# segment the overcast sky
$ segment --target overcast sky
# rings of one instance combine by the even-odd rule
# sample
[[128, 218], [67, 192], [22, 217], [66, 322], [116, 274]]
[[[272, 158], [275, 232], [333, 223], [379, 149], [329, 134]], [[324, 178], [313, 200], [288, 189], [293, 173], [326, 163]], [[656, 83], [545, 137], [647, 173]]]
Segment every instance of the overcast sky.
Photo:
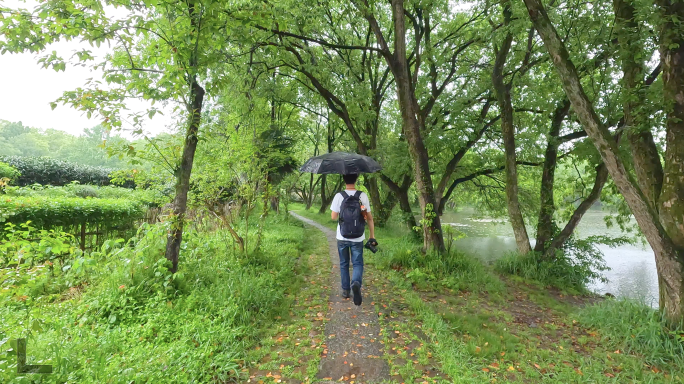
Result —
[[[51, 69], [44, 69], [37, 63], [37, 59], [41, 54], [22, 53], [0, 55], [0, 119], [14, 122], [21, 121], [25, 126], [60, 129], [76, 135], [80, 134], [84, 128], [97, 125], [100, 121], [95, 115], [90, 120], [83, 113], [59, 104], [53, 112], [49, 104], [61, 96], [64, 91], [73, 90], [84, 85], [88, 77], [99, 78], [102, 72], [93, 72], [88, 68], [68, 66], [65, 71], [56, 72]], [[164, 116], [156, 115], [152, 120], [145, 123], [144, 128], [146, 132], [153, 134], [165, 131], [172, 122], [171, 112], [167, 112]], [[72, 52], [81, 47], [80, 42], [62, 42], [49, 47], [47, 52], [55, 50], [66, 58], [70, 57]], [[16, 0], [0, 1], [3, 6], [32, 9], [36, 2], [30, 1], [25, 3]], [[127, 104], [132, 111], [143, 111], [150, 106], [141, 100]], [[98, 50], [85, 45], [99, 55], [107, 51], [106, 46]]]

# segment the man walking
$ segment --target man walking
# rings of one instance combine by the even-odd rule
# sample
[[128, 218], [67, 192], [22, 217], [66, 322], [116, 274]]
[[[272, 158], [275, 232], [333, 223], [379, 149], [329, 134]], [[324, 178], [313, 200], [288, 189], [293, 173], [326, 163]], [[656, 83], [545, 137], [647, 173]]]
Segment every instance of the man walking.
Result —
[[[373, 218], [370, 212], [370, 205], [368, 197], [365, 193], [356, 190], [355, 185], [358, 178], [358, 174], [347, 174], [343, 176], [346, 186], [345, 190], [335, 195], [331, 207], [331, 220], [338, 220], [337, 232], [336, 236], [340, 261], [340, 268], [342, 295], [345, 299], [350, 297], [350, 290], [352, 291], [354, 304], [358, 306], [362, 304], [362, 297], [361, 292], [363, 269], [363, 252], [365, 236], [365, 224], [368, 223], [370, 235], [369, 244], [374, 246], [378, 244], [374, 238], [374, 225]], [[350, 260], [353, 266], [353, 275], [350, 282], [349, 268]]]

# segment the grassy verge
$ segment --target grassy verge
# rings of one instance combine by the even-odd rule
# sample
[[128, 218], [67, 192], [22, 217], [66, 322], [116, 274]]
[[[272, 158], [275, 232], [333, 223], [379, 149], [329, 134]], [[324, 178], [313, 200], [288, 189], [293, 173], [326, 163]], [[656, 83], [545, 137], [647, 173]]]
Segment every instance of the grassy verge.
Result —
[[[282, 216], [269, 218], [265, 228], [261, 251], [247, 255], [234, 251], [228, 234], [221, 231], [209, 233], [186, 232], [180, 258], [179, 273], [171, 275], [164, 257], [166, 230], [163, 226], [144, 226], [134, 241], [126, 243], [107, 242], [101, 251], [90, 254], [78, 254], [70, 258], [56, 259], [29, 268], [13, 265], [0, 270], [2, 283], [0, 290], [0, 339], [28, 338], [28, 364], [51, 364], [55, 373], [48, 375], [17, 375], [16, 347], [8, 341], [0, 350], [0, 381], [4, 383], [54, 382], [103, 383], [157, 382], [162, 383], [218, 383], [247, 381], [249, 367], [259, 356], [253, 352], [286, 318], [299, 317], [297, 298], [300, 292], [316, 296], [306, 278], [311, 269], [308, 261], [316, 245], [300, 223]], [[309, 363], [302, 379], [306, 377], [317, 363]]]
[[293, 302], [288, 313], [278, 318], [278, 322], [268, 330], [257, 346], [249, 352], [247, 357], [250, 367], [244, 369], [248, 376], [245, 382], [256, 383], [306, 383], [315, 382], [322, 353], [325, 349], [324, 327], [327, 320], [329, 290], [327, 286], [330, 272], [327, 240], [321, 232], [308, 226], [305, 231], [305, 241], [297, 267], [297, 275], [302, 277], [300, 288], [289, 293], [287, 298]]
[[[478, 261], [455, 251], [445, 256], [423, 255], [407, 231], [396, 225], [376, 231], [381, 251], [367, 259], [380, 278], [391, 282], [375, 303], [383, 326], [391, 368], [397, 382], [442, 382], [471, 383], [496, 382], [519, 383], [567, 382], [608, 383], [634, 382], [657, 383], [675, 383], [684, 381], [684, 365], [682, 361], [682, 332], [667, 330], [657, 313], [651, 309], [630, 302], [610, 301], [595, 303], [595, 297], [578, 295], [576, 290], [561, 291], [546, 288], [546, 283], [517, 276], [501, 275]], [[334, 228], [328, 216], [295, 208], [298, 213]], [[437, 367], [444, 375], [430, 375], [431, 369]], [[398, 344], [393, 335], [398, 335], [405, 345]], [[418, 337], [419, 345], [409, 346]], [[433, 363], [428, 359], [433, 356], [439, 361]]]

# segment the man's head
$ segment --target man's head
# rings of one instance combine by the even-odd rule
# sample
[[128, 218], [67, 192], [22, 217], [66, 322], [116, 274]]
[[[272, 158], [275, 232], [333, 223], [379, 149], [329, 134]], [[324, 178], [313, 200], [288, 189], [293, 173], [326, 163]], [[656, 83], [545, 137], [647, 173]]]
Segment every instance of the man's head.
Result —
[[346, 174], [342, 176], [345, 183], [345, 184], [350, 185], [354, 185], [356, 182], [358, 178], [358, 174]]

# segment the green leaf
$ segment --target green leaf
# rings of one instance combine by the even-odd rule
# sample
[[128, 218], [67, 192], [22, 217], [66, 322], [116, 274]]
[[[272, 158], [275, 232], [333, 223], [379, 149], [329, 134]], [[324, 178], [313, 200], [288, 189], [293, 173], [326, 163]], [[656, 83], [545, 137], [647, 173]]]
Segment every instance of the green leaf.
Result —
[[39, 320], [35, 319], [32, 322], [31, 328], [32, 330], [37, 332], [41, 332], [43, 329]]

